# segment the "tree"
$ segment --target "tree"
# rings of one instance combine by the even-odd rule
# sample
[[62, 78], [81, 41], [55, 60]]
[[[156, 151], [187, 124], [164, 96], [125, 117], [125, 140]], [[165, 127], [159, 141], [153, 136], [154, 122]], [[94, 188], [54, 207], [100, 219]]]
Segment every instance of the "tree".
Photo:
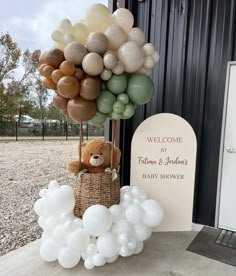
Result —
[[42, 86], [40, 78], [37, 78], [35, 84], [35, 101], [40, 113], [40, 119], [43, 120], [45, 118], [46, 108], [48, 100], [49, 95], [47, 89], [46, 89]]

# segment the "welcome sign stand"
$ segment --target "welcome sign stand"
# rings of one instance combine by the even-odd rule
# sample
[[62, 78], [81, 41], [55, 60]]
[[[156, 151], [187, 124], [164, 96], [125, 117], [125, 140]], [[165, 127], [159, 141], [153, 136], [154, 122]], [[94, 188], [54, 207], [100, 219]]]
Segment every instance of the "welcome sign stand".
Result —
[[166, 113], [161, 113], [148, 118], [138, 127], [133, 136], [131, 150], [131, 185], [139, 186], [153, 198], [159, 202], [164, 210], [165, 215], [162, 224], [155, 229], [157, 231], [190, 231], [192, 227], [192, 216], [196, 155], [196, 137], [194, 131], [187, 121], [177, 115]]

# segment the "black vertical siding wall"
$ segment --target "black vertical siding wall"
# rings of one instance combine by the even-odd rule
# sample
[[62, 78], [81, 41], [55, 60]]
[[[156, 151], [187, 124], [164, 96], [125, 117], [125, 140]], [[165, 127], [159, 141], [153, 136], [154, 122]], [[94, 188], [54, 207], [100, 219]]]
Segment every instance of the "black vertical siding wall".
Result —
[[156, 92], [151, 102], [139, 108], [133, 118], [122, 123], [121, 134], [121, 146], [124, 153], [122, 161], [122, 185], [129, 185], [130, 146], [133, 133], [139, 124], [146, 118], [154, 114], [162, 112], [170, 112], [183, 117], [191, 124], [197, 136], [198, 146], [194, 204], [193, 222], [210, 225], [214, 225], [215, 217], [218, 165], [224, 94], [227, 61], [236, 60], [236, 18], [235, 14], [236, 0], [153, 0], [139, 1], [126, 1], [126, 5], [135, 15], [135, 25], [140, 27], [145, 31], [147, 40], [153, 43], [160, 52], [160, 60], [153, 70], [152, 76], [156, 88]]

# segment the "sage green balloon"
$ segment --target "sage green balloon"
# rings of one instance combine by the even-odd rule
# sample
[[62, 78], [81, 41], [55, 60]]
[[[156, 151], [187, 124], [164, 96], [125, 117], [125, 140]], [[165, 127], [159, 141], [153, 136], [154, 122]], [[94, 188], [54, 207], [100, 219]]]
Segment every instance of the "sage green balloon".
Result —
[[101, 112], [102, 113], [111, 113], [113, 109], [113, 105], [116, 100], [116, 98], [113, 94], [108, 91], [105, 90], [104, 92], [103, 90], [99, 96], [96, 101], [97, 103], [97, 110]]
[[145, 104], [150, 101], [154, 93], [154, 85], [152, 79], [146, 75], [142, 74], [135, 74], [130, 77], [128, 82], [127, 93], [129, 97], [131, 102], [140, 105]]
[[93, 116], [89, 122], [96, 125], [102, 124], [106, 121], [107, 117], [107, 114], [102, 113], [98, 111], [97, 111], [94, 116]]
[[128, 81], [126, 75], [122, 74], [123, 75], [117, 75], [113, 74], [111, 78], [107, 81], [107, 89], [111, 92], [116, 95], [118, 95], [122, 93], [126, 90]]
[[101, 88], [102, 90], [106, 90], [106, 83], [104, 82], [102, 82], [102, 87]]
[[125, 107], [124, 103], [120, 102], [121, 101], [116, 101], [113, 105], [113, 111], [117, 113], [122, 113], [124, 111]]
[[125, 108], [122, 114], [124, 119], [128, 119], [132, 117], [135, 113], [135, 106], [133, 104], [129, 103], [126, 105], [125, 104]]
[[121, 93], [123, 94], [120, 94], [117, 96], [117, 100], [120, 102], [125, 103], [123, 104], [128, 104], [129, 100], [129, 98], [127, 94], [125, 93]]
[[123, 118], [122, 114], [118, 113], [117, 113], [113, 111], [111, 114], [111, 119], [114, 120], [119, 120]]

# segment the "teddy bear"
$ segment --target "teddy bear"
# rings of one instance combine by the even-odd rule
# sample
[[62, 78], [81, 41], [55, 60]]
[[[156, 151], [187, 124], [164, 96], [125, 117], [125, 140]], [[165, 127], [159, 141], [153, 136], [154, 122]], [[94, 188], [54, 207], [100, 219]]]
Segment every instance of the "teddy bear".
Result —
[[[94, 139], [86, 143], [82, 143], [81, 163], [77, 160], [69, 162], [67, 166], [68, 171], [75, 174], [84, 169], [86, 169], [88, 173], [97, 173], [104, 172], [106, 168], [110, 167], [111, 163], [111, 155], [112, 143], [110, 142], [105, 141], [97, 139]], [[121, 152], [119, 148], [115, 147], [114, 149], [113, 162], [113, 168], [118, 169], [120, 161], [121, 156]]]

